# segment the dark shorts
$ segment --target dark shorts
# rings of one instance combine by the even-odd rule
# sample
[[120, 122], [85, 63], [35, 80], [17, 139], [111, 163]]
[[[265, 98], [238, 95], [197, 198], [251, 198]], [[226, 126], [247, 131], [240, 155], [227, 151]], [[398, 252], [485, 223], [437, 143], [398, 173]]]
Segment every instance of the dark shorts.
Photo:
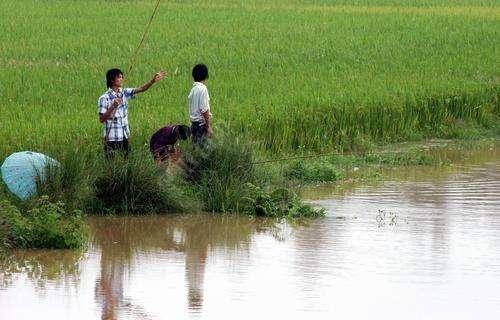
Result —
[[206, 125], [204, 123], [196, 122], [192, 122], [191, 129], [192, 140], [194, 145], [200, 147], [202, 147], [206, 145], [208, 132], [207, 129]]
[[104, 146], [104, 150], [107, 158], [109, 158], [113, 157], [116, 153], [121, 152], [126, 156], [127, 156], [130, 151], [130, 147], [128, 139], [125, 139], [121, 141], [105, 141]]

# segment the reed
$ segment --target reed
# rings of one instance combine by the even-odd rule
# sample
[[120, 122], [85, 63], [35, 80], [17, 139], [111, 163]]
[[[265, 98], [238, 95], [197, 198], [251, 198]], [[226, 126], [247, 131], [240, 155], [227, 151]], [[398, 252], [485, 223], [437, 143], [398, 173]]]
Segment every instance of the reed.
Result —
[[91, 187], [93, 192], [87, 210], [94, 213], [113, 214], [128, 214], [177, 213], [198, 211], [199, 206], [197, 200], [188, 196], [186, 189], [177, 179], [175, 175], [170, 175], [166, 172], [164, 167], [158, 166], [153, 162], [151, 155], [138, 152], [134, 152], [127, 158], [118, 156], [96, 167], [96, 172]]

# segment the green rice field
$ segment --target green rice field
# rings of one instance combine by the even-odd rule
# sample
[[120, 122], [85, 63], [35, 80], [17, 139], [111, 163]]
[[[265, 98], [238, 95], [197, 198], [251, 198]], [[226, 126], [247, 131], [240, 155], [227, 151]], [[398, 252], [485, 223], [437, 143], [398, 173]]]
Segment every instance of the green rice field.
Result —
[[210, 78], [207, 84], [210, 92], [215, 133], [226, 130], [254, 142], [262, 154], [317, 152], [353, 149], [368, 143], [384, 143], [437, 137], [458, 138], [499, 133], [500, 116], [499, 95], [500, 3], [496, 1], [441, 0], [413, 1], [377, 0], [373, 1], [269, 0], [162, 1], [144, 45], [133, 64], [131, 60], [157, 1], [84, 1], [2, 0], [0, 4], [0, 155], [2, 159], [12, 151], [31, 150], [53, 154], [69, 149], [101, 150], [102, 140], [96, 100], [105, 90], [105, 71], [116, 66], [125, 71], [126, 87], [140, 86], [161, 68], [167, 70], [169, 76], [132, 102], [130, 112], [133, 149], [146, 149], [150, 134], [167, 123], [188, 123], [187, 96], [192, 85], [191, 67], [202, 61], [209, 66]]

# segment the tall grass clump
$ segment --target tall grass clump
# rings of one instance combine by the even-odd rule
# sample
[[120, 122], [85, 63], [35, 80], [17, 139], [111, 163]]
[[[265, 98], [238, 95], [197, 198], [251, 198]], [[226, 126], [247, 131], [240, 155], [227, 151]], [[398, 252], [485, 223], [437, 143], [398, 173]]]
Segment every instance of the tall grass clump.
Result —
[[282, 188], [278, 188], [272, 191], [267, 191], [265, 187], [259, 182], [253, 161], [253, 150], [251, 145], [226, 135], [210, 141], [205, 148], [194, 149], [184, 155], [184, 170], [186, 179], [192, 184], [195, 192], [202, 201], [204, 210], [212, 212], [231, 213], [240, 213], [254, 215], [281, 217], [307, 217], [320, 216], [325, 214], [324, 210], [314, 208], [307, 204], [303, 203], [293, 191]]
[[126, 158], [119, 155], [102, 163], [97, 170], [96, 177], [92, 185], [93, 195], [88, 208], [89, 212], [120, 214], [132, 214], [182, 212], [193, 210], [198, 206], [196, 200], [188, 198], [181, 185], [175, 181], [176, 176], [167, 174], [164, 168], [156, 165], [149, 154], [137, 152]]
[[48, 197], [42, 196], [35, 202], [24, 208], [20, 209], [12, 204], [6, 199], [0, 201], [0, 227], [2, 244], [1, 246], [5, 248], [43, 248], [66, 249], [74, 249], [82, 247], [86, 242], [88, 234], [88, 229], [82, 212], [78, 210], [71, 211], [66, 209], [64, 203], [60, 202], [51, 202]]
[[214, 212], [239, 212], [241, 196], [245, 183], [255, 183], [256, 179], [252, 153], [250, 146], [235, 139], [231, 139], [228, 136], [212, 140], [203, 148], [195, 148], [185, 153], [184, 158], [185, 163], [184, 168], [186, 179], [194, 185], [196, 191], [204, 206], [204, 210]]
[[[6, 251], [9, 249], [10, 245], [10, 218], [9, 220], [10, 213], [7, 212], [11, 210], [9, 208], [5, 209], [3, 208], [8, 204], [7, 200], [0, 198], [0, 260], [6, 255]], [[4, 214], [4, 210], [6, 211]]]
[[76, 149], [65, 149], [57, 153], [56, 158], [60, 165], [57, 166], [49, 165], [45, 168], [43, 180], [38, 179], [37, 184], [37, 194], [48, 196], [51, 201], [62, 201], [71, 209], [83, 208], [92, 194], [91, 184], [95, 176], [95, 169], [98, 159], [94, 153], [89, 151]]

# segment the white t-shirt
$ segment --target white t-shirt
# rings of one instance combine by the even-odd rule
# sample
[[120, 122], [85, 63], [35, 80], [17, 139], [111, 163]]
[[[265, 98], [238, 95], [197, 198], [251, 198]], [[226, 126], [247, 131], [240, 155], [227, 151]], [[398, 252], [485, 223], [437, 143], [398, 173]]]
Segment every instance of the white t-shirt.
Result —
[[210, 112], [210, 105], [209, 103], [210, 99], [207, 87], [203, 83], [199, 82], [194, 82], [193, 86], [188, 97], [189, 103], [189, 108], [190, 120], [193, 122], [199, 122], [203, 124], [206, 122], [202, 114], [208, 111], [210, 116], [212, 115]]

